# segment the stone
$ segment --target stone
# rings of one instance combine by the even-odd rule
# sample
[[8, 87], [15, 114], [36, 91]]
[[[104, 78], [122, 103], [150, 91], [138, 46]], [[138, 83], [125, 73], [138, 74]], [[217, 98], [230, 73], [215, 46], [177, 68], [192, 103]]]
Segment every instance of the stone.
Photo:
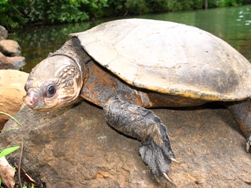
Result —
[[[25, 94], [24, 86], [26, 82], [28, 77], [28, 73], [23, 72], [15, 70], [0, 70], [0, 98], [0, 111], [8, 113], [11, 115], [13, 115], [20, 110], [21, 107], [23, 103], [23, 97], [26, 93]], [[4, 124], [9, 118], [8, 116], [0, 114], [0, 130], [1, 130]]]
[[21, 49], [18, 43], [19, 42], [13, 41], [15, 40], [11, 40], [7, 39], [9, 40], [0, 40], [0, 52], [4, 54], [6, 56], [16, 56], [20, 55], [21, 51], [20, 49]]
[[13, 61], [7, 57], [5, 56], [0, 52], [0, 69], [16, 69], [16, 68]]
[[[9, 146], [20, 145], [23, 139], [24, 144], [23, 161], [22, 166], [32, 178], [38, 181], [42, 180], [46, 183], [47, 187], [54, 188], [62, 187], [66, 188], [77, 187], [137, 187], [141, 188], [184, 187], [188, 188], [201, 187], [250, 187], [251, 179], [251, 154], [245, 152], [245, 140], [229, 111], [214, 103], [197, 108], [169, 109], [153, 109], [154, 113], [160, 117], [167, 128], [172, 144], [172, 148], [179, 163], [172, 163], [168, 175], [172, 179], [173, 185], [161, 177], [159, 184], [153, 177], [147, 167], [143, 163], [138, 152], [139, 142], [116, 132], [105, 121], [102, 109], [83, 101], [70, 107], [65, 107], [49, 113], [34, 111], [25, 106], [14, 116], [24, 125], [19, 126], [11, 120], [6, 123], [4, 130], [0, 135], [0, 148], [5, 148]], [[8, 161], [18, 162], [20, 153], [16, 152], [8, 156]]]
[[25, 62], [25, 58], [21, 56], [8, 57], [4, 56], [0, 51], [0, 69], [19, 69], [26, 64]]
[[8, 36], [8, 32], [4, 27], [0, 25], [0, 40], [3, 40], [7, 38]]
[[15, 67], [15, 69], [19, 69], [25, 65], [26, 64], [25, 59], [25, 57], [21, 56], [16, 56], [12, 57], [7, 57], [7, 59], [8, 59], [13, 62], [13, 63]]

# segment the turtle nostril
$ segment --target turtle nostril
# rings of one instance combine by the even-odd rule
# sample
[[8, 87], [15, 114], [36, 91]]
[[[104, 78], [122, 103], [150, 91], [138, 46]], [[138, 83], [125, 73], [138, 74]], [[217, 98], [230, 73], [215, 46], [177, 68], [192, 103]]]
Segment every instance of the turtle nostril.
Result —
[[38, 101], [38, 94], [34, 92], [28, 92], [24, 99], [24, 101], [28, 106], [33, 108], [34, 107], [37, 105]]
[[28, 98], [26, 101], [26, 102], [29, 106], [33, 106], [35, 103], [33, 100]]

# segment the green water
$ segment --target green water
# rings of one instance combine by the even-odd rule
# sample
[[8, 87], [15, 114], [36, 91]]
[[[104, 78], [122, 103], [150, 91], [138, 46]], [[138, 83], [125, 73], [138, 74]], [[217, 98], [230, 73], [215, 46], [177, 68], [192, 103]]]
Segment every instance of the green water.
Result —
[[[251, 62], [251, 5], [244, 6], [213, 9], [205, 10], [193, 11], [146, 15], [136, 17], [171, 21], [192, 25], [210, 32], [226, 41], [230, 44], [246, 57]], [[113, 19], [107, 19], [94, 22], [89, 22], [76, 24], [72, 24], [52, 26], [48, 26], [26, 29], [10, 35], [9, 37], [18, 41], [22, 49], [22, 54], [26, 59], [27, 65], [21, 70], [28, 72], [39, 62], [47, 56], [49, 52], [52, 52], [59, 48], [63, 43], [69, 39], [67, 34], [74, 32], [78, 32], [83, 31], [101, 23]]]

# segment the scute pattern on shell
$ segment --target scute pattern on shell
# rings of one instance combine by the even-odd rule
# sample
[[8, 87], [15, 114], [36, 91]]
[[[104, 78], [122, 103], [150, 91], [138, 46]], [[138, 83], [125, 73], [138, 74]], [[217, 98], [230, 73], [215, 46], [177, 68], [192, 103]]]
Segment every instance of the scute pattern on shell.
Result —
[[124, 19], [104, 23], [84, 32], [71, 34], [72, 37], [78, 37], [82, 46], [91, 57], [101, 65], [129, 84], [137, 87], [162, 93], [197, 99], [201, 99], [211, 101], [230, 101], [241, 100], [251, 97], [251, 65], [245, 57], [223, 40], [209, 33], [198, 28], [182, 24], [172, 22], [142, 19]]

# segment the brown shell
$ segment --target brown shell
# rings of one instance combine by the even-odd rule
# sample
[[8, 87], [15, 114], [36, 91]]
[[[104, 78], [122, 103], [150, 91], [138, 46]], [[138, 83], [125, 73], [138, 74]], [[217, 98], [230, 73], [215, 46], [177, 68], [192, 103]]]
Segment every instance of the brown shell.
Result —
[[84, 32], [72, 34], [70, 35], [78, 37], [83, 47], [92, 58], [129, 84], [137, 87], [168, 94], [180, 95], [185, 97], [198, 98], [205, 100], [221, 100], [225, 101], [240, 100], [251, 96], [251, 66], [248, 60], [232, 47], [221, 39], [209, 33], [198, 28], [181, 24], [171, 22], [141, 19], [123, 19], [102, 24]]

